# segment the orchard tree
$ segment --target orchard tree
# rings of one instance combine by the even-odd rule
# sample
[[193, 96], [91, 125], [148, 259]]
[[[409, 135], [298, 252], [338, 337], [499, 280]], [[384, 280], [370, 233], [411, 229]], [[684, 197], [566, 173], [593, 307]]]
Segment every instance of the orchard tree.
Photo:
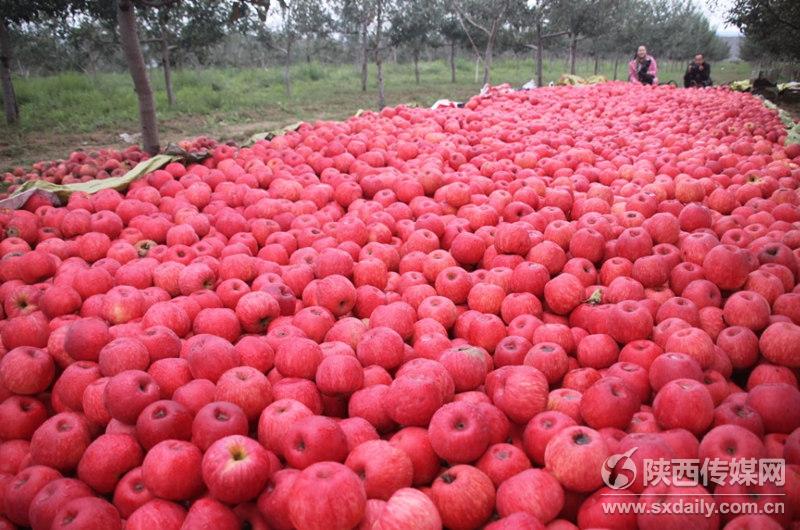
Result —
[[706, 58], [713, 61], [722, 60], [728, 57], [730, 50], [728, 45], [718, 37], [705, 16], [695, 4], [687, 0], [676, 11], [674, 25], [676, 29], [683, 28], [682, 39], [671, 39], [671, 44], [668, 54], [675, 59], [688, 60], [698, 53], [703, 53]]
[[533, 50], [535, 67], [535, 81], [537, 86], [543, 86], [543, 50], [547, 41], [567, 34], [566, 31], [552, 30], [551, 25], [551, 2], [547, 0], [532, 0], [526, 4], [516, 7], [509, 18], [516, 34], [522, 35], [524, 39], [523, 45]]
[[[181, 0], [117, 0], [112, 4], [105, 0], [88, 0], [88, 11], [98, 17], [108, 19], [110, 9], [116, 19], [122, 51], [137, 94], [143, 149], [152, 155], [160, 151], [160, 145], [155, 101], [142, 50], [137, 13], [137, 9], [143, 12], [154, 9], [172, 9], [181, 4]], [[235, 0], [231, 3], [223, 0], [213, 0], [211, 4], [220, 9], [229, 10], [230, 14], [229, 20], [234, 21], [243, 16], [248, 16], [252, 12], [264, 23], [267, 18], [267, 13], [271, 4], [270, 0]], [[281, 5], [285, 5], [284, 0], [277, 0]]]
[[386, 30], [385, 26], [393, 10], [394, 0], [339, 0], [338, 6], [341, 11], [341, 24], [345, 33], [351, 33], [355, 25], [361, 46], [361, 89], [366, 92], [368, 76], [368, 64], [370, 55], [374, 58], [376, 67], [378, 90], [378, 106], [381, 110], [385, 105], [385, 90], [383, 74], [383, 56], [387, 46], [385, 36]]
[[171, 51], [176, 47], [172, 44], [173, 34], [170, 30], [169, 25], [170, 19], [176, 19], [180, 20], [180, 16], [175, 16], [172, 8], [177, 5], [163, 5], [157, 9], [155, 15], [156, 21], [156, 36], [153, 40], [147, 42], [154, 42], [158, 44], [160, 49], [160, 59], [164, 75], [165, 89], [168, 105], [172, 107], [175, 103], [175, 99], [172, 80], [172, 66]]
[[392, 7], [391, 0], [375, 0], [375, 42], [374, 46], [378, 89], [378, 109], [381, 110], [386, 106], [385, 89], [385, 84], [383, 74], [383, 54], [385, 50], [383, 41], [384, 37], [384, 23]]
[[25, 23], [34, 22], [47, 17], [64, 16], [73, 8], [74, 3], [67, 0], [0, 0], [0, 81], [2, 87], [5, 117], [8, 124], [18, 123], [19, 117], [19, 109], [13, 85], [11, 67], [13, 56], [10, 34], [10, 27]]
[[370, 27], [374, 21], [376, 16], [378, 4], [378, 0], [340, 0], [337, 5], [341, 14], [339, 18], [343, 33], [357, 34], [360, 47], [360, 58], [361, 66], [360, 70], [361, 86], [362, 92], [366, 92], [368, 79], [368, 66], [370, 55]]
[[391, 28], [389, 39], [392, 45], [397, 46], [404, 45], [410, 49], [412, 55], [416, 84], [420, 83], [419, 61], [422, 50], [429, 46], [438, 45], [437, 30], [444, 15], [442, 2], [435, 0], [397, 0], [391, 18]]
[[119, 51], [119, 43], [116, 33], [115, 24], [85, 16], [77, 16], [76, 20], [66, 21], [63, 25], [63, 39], [75, 66], [94, 77], [101, 64], [117, 66], [120, 62]]
[[[284, 46], [280, 51], [284, 54], [284, 79], [287, 95], [291, 97], [291, 83], [290, 70], [294, 43], [298, 40], [304, 39], [308, 43], [325, 40], [332, 33], [333, 19], [326, 6], [318, 0], [291, 0], [282, 9], [283, 40]], [[307, 51], [307, 61], [310, 62], [310, 55]]]
[[484, 39], [483, 59], [484, 71], [483, 80], [484, 84], [490, 83], [492, 62], [496, 40], [499, 32], [506, 22], [510, 12], [524, 0], [497, 0], [493, 2], [485, 2], [481, 0], [451, 0], [451, 7], [455, 12], [461, 25], [477, 55], [482, 55], [478, 50], [478, 46], [470, 31], [480, 33]]
[[[728, 54], [727, 46], [715, 33], [705, 16], [692, 0], [626, 0], [613, 32], [602, 35], [599, 39], [593, 40], [600, 50], [617, 54], [621, 51], [626, 58], [631, 58], [639, 45], [644, 45], [657, 57], [671, 59], [688, 60], [697, 53], [702, 53], [711, 60], [724, 59]], [[637, 17], [626, 16], [631, 12], [639, 13]], [[676, 39], [674, 35], [681, 35], [681, 39]]]
[[154, 2], [147, 0], [117, 0], [116, 15], [120, 40], [123, 52], [138, 100], [140, 123], [144, 150], [152, 155], [158, 153], [160, 149], [158, 126], [155, 100], [148, 74], [139, 38], [136, 11], [136, 7], [165, 9], [178, 0], [162, 0]]
[[177, 54], [190, 52], [199, 58], [211, 47], [223, 39], [225, 35], [224, 29], [227, 9], [225, 3], [214, 0], [181, 0], [161, 5], [154, 9], [140, 9], [142, 32], [144, 36], [142, 43], [156, 45], [163, 71], [168, 104], [172, 107], [175, 103], [175, 98], [172, 80], [172, 66]]
[[206, 64], [208, 60], [211, 49], [224, 40], [227, 35], [228, 21], [231, 11], [230, 2], [214, 0], [183, 0], [171, 10], [174, 14], [168, 20], [168, 30], [174, 37], [175, 50], [174, 54], [176, 61], [184, 60], [190, 56], [194, 57], [199, 64]]
[[456, 83], [456, 51], [458, 46], [464, 46], [468, 44], [468, 40], [455, 12], [450, 9], [445, 4], [443, 15], [438, 25], [438, 30], [444, 39], [448, 43], [449, 53], [449, 62], [451, 77], [451, 83]]
[[[554, 23], [567, 33], [569, 44], [569, 73], [575, 75], [578, 43], [581, 39], [598, 37], [613, 30], [612, 26], [615, 16], [620, 5], [620, 0], [553, 0], [550, 4]], [[635, 13], [638, 18], [642, 13]]]
[[743, 32], [749, 41], [748, 45], [751, 50], [759, 50], [781, 58], [796, 60], [800, 59], [800, 3], [796, 0], [734, 0], [727, 13], [727, 21], [736, 26]]

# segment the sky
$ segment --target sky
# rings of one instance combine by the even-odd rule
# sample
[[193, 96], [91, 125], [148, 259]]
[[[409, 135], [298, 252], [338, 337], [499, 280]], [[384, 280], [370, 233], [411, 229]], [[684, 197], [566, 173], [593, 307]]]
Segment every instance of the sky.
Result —
[[725, 23], [725, 14], [727, 6], [730, 5], [730, 0], [717, 0], [713, 3], [706, 0], [694, 0], [699, 6], [710, 20], [712, 28], [716, 27], [718, 35], [729, 36], [741, 35], [740, 31], [736, 27]]

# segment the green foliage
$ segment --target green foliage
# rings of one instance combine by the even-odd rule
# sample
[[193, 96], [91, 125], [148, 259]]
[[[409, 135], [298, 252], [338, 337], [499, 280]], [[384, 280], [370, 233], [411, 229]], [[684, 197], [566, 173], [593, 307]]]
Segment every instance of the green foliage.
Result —
[[70, 0], [0, 0], [0, 17], [5, 22], [9, 22], [13, 24], [36, 21], [46, 17], [61, 16], [74, 8], [76, 3]]
[[390, 15], [390, 28], [389, 39], [394, 46], [406, 45], [417, 53], [425, 47], [439, 45], [439, 40], [437, 30], [445, 16], [445, 8], [443, 2], [436, 0], [396, 0], [393, 11]]
[[295, 75], [297, 80], [317, 81], [324, 80], [327, 76], [327, 70], [317, 63], [306, 63], [298, 66], [295, 71]]
[[800, 32], [800, 3], [796, 0], [734, 0], [728, 12], [728, 21], [741, 29], [751, 43], [750, 52], [761, 56], [768, 55], [783, 59], [792, 59], [797, 60], [800, 56], [800, 40], [798, 36]]
[[586, 38], [596, 37], [611, 32], [615, 27], [614, 22], [618, 21], [617, 16], [621, 9], [620, 0], [553, 0], [550, 4], [551, 15], [554, 26], [567, 31], [572, 35]]
[[704, 15], [692, 0], [624, 0], [609, 25], [618, 27], [618, 30], [601, 36], [592, 43], [598, 53], [607, 55], [617, 53], [632, 57], [639, 45], [643, 45], [658, 59], [671, 59], [687, 61], [697, 53], [703, 53], [708, 60], [715, 61], [725, 59], [729, 52], [727, 44], [717, 36]]

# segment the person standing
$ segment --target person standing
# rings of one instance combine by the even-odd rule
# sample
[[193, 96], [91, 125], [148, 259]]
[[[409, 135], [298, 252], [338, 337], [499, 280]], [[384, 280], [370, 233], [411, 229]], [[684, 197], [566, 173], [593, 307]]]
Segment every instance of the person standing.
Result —
[[657, 64], [655, 59], [647, 53], [646, 47], [642, 45], [638, 49], [636, 54], [633, 59], [629, 64], [629, 82], [638, 83], [648, 85], [658, 85], [657, 68]]
[[703, 54], [697, 54], [692, 62], [688, 65], [687, 70], [684, 76], [684, 88], [697, 87], [705, 87], [712, 86], [713, 83], [710, 76], [711, 67], [704, 59]]

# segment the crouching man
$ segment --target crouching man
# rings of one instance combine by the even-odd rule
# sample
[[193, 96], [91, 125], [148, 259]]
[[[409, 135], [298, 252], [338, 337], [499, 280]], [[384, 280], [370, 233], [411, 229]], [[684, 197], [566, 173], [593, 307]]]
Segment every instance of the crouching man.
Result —
[[690, 63], [684, 76], [684, 85], [686, 88], [695, 87], [707, 87], [713, 85], [710, 75], [710, 66], [704, 59], [703, 54], [697, 54], [692, 62]]

